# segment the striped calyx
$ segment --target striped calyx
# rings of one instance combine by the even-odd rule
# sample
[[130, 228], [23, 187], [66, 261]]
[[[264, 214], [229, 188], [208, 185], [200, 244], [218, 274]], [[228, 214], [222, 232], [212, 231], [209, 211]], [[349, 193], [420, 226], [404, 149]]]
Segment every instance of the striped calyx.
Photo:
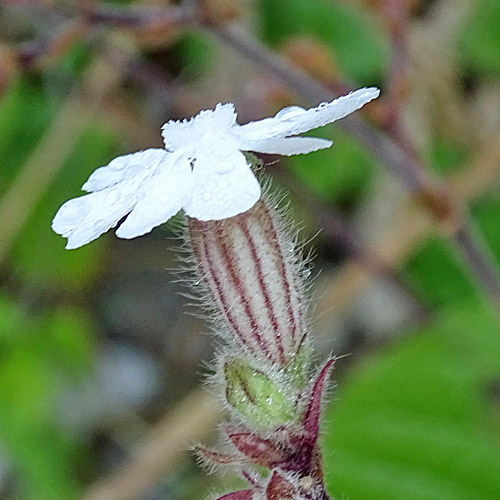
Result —
[[284, 366], [293, 360], [303, 340], [305, 329], [303, 287], [300, 275], [301, 269], [294, 251], [294, 241], [289, 238], [282, 229], [276, 213], [261, 199], [253, 208], [242, 214], [224, 220], [204, 222], [190, 218], [188, 222], [189, 233], [200, 276], [205, 282], [214, 308], [230, 334], [231, 340], [236, 342], [250, 354], [266, 360], [275, 365]]

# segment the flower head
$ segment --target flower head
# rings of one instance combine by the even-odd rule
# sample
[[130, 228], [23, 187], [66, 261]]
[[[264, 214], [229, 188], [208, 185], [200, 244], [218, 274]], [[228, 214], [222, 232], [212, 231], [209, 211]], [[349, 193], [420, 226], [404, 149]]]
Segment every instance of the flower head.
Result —
[[237, 123], [233, 104], [218, 104], [214, 110], [205, 110], [189, 120], [167, 122], [162, 128], [165, 149], [151, 149], [115, 158], [107, 166], [97, 169], [82, 187], [88, 194], [68, 201], [59, 209], [52, 223], [53, 230], [68, 239], [66, 249], [77, 248], [91, 241], [118, 224], [123, 217], [128, 216], [115, 232], [118, 237], [129, 239], [145, 234], [183, 209], [187, 215], [202, 221], [223, 219], [234, 216], [251, 208], [260, 198], [261, 188], [242, 151], [285, 155], [304, 154], [331, 146], [331, 141], [309, 137], [296, 137], [302, 133], [320, 127], [350, 114], [378, 96], [380, 91], [375, 88], [363, 88], [332, 101], [307, 110], [297, 106], [285, 108], [272, 117], [242, 125]]

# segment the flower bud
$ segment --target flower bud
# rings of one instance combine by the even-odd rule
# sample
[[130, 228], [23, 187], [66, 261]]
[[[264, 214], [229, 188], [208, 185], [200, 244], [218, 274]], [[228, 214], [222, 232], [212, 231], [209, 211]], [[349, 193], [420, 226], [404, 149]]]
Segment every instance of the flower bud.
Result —
[[285, 387], [274, 381], [264, 373], [245, 363], [237, 360], [228, 360], [224, 365], [224, 376], [226, 383], [226, 399], [230, 406], [238, 413], [240, 417], [252, 427], [259, 427], [272, 428], [295, 420], [295, 399], [289, 395], [290, 391]]

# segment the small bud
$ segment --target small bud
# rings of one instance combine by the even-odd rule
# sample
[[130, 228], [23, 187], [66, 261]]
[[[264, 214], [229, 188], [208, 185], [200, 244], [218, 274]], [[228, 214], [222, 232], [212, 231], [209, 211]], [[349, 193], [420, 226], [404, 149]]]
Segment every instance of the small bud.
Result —
[[253, 500], [254, 498], [254, 493], [252, 490], [248, 489], [246, 490], [242, 490], [224, 495], [223, 496], [218, 498], [217, 500]]
[[226, 383], [226, 399], [230, 406], [237, 411], [244, 420], [251, 425], [268, 428], [278, 426], [295, 420], [295, 403], [294, 398], [289, 396], [286, 388], [273, 381], [264, 373], [243, 362], [231, 359], [224, 364], [224, 375]]
[[262, 466], [270, 469], [278, 465], [288, 458], [287, 453], [280, 449], [270, 440], [261, 438], [253, 433], [247, 432], [241, 433], [232, 433], [228, 436], [234, 446], [242, 453], [246, 456], [256, 465]]
[[202, 446], [196, 446], [193, 451], [197, 456], [201, 463], [208, 466], [217, 465], [224, 465], [240, 463], [242, 461], [240, 456], [222, 453], [213, 450]]
[[292, 484], [277, 471], [275, 470], [272, 475], [268, 483], [266, 490], [266, 500], [281, 500], [292, 499], [294, 496], [294, 489]]

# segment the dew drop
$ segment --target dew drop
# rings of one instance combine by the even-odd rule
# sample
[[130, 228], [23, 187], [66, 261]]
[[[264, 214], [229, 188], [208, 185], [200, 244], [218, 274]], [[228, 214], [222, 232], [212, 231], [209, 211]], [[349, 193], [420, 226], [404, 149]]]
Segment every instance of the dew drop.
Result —
[[108, 225], [107, 221], [103, 219], [99, 219], [95, 221], [93, 225], [96, 229], [100, 230]]
[[116, 158], [110, 162], [107, 167], [108, 168], [114, 170], [122, 170], [126, 167], [128, 166], [126, 161], [123, 160], [123, 158]]
[[301, 114], [305, 113], [306, 111], [305, 109], [299, 106], [292, 106], [281, 109], [275, 116], [275, 118], [284, 119], [288, 119]]
[[91, 208], [87, 200], [83, 197], [81, 198], [73, 199], [66, 202], [63, 209], [59, 212], [58, 217], [60, 223], [67, 224], [78, 224], [82, 223], [90, 212]]
[[215, 169], [216, 173], [220, 174], [224, 174], [229, 173], [234, 169], [234, 164], [231, 163], [226, 161], [221, 161], [223, 162], [219, 162], [215, 165]]

